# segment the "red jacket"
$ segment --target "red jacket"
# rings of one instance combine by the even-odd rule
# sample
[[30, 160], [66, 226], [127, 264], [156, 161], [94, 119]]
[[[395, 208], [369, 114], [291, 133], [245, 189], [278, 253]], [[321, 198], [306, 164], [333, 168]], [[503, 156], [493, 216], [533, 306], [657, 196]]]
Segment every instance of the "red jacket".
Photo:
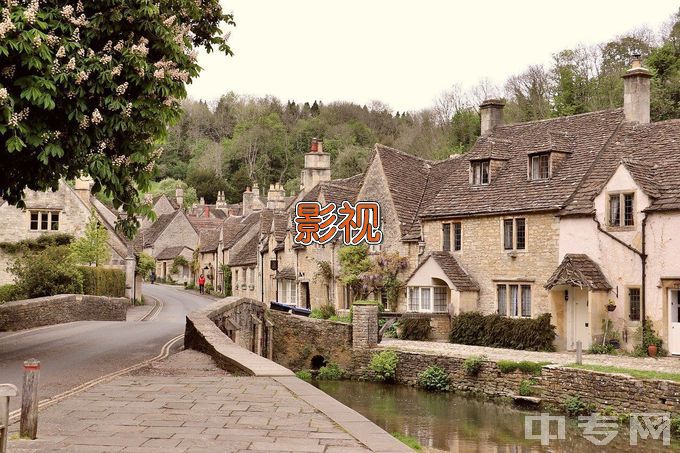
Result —
[[198, 283], [200, 285], [204, 285], [205, 283], [205, 277], [201, 276], [200, 278], [199, 276]]

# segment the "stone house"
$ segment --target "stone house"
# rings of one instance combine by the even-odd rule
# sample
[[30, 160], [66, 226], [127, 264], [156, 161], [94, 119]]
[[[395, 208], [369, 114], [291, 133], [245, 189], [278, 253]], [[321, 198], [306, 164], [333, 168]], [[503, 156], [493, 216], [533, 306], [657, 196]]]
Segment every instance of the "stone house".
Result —
[[193, 250], [197, 247], [198, 241], [198, 233], [183, 210], [180, 209], [172, 213], [164, 214], [160, 215], [152, 225], [139, 231], [134, 241], [137, 252], [143, 252], [155, 258], [168, 248], [180, 246], [184, 246]]
[[[193, 259], [194, 250], [192, 248], [182, 245], [174, 247], [169, 247], [165, 249], [156, 256], [156, 274], [158, 278], [169, 279], [177, 283], [188, 283], [194, 280], [193, 272], [191, 268], [191, 263]], [[182, 264], [178, 263], [178, 257], [182, 257], [188, 264]]]
[[[134, 276], [135, 268], [135, 260], [130, 242], [116, 231], [115, 226], [119, 214], [101, 202], [91, 194], [92, 182], [91, 178], [79, 178], [72, 186], [60, 180], [57, 190], [44, 192], [26, 191], [25, 208], [20, 209], [0, 200], [0, 242], [12, 243], [27, 239], [34, 239], [42, 235], [58, 233], [69, 234], [77, 238], [83, 235], [92, 211], [108, 232], [108, 243], [111, 253], [111, 260], [105, 267], [120, 269], [126, 273], [126, 297], [135, 298]], [[0, 250], [0, 284], [8, 284], [13, 282], [13, 276], [6, 270], [14, 257]]]

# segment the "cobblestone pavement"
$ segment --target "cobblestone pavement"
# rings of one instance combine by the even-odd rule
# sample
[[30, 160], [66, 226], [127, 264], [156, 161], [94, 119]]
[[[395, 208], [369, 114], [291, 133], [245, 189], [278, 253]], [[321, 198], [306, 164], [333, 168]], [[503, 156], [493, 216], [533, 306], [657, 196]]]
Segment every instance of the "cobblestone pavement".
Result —
[[[575, 352], [544, 352], [524, 351], [436, 342], [428, 342], [401, 340], [384, 338], [379, 346], [385, 348], [392, 348], [405, 351], [429, 353], [463, 358], [475, 355], [484, 355], [493, 360], [504, 360], [546, 362], [561, 365], [575, 363]], [[602, 365], [643, 370], [650, 370], [676, 373], [680, 372], [680, 357], [644, 358], [621, 356], [590, 354], [583, 354], [583, 364], [589, 364]]]
[[38, 441], [10, 440], [9, 452], [59, 451], [80, 452], [214, 452], [247, 451], [354, 452], [371, 451], [327, 416], [273, 378], [231, 376], [215, 367], [210, 358], [194, 351], [182, 351], [165, 362], [93, 387], [40, 412]]

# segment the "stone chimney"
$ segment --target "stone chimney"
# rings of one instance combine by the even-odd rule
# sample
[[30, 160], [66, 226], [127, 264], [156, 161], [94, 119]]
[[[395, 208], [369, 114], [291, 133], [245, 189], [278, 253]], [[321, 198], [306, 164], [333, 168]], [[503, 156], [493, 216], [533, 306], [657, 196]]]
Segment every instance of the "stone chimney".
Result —
[[200, 205], [205, 205], [205, 199], [204, 197], [200, 197], [199, 204]]
[[184, 205], [184, 191], [182, 187], [178, 186], [176, 189], [175, 193], [176, 197], [176, 201], [180, 209], [182, 209]]
[[82, 176], [75, 180], [75, 184], [74, 189], [77, 195], [88, 207], [91, 206], [91, 199], [90, 201], [91, 194], [91, 190], [94, 183], [93, 179], [89, 176]]
[[252, 190], [253, 194], [253, 199], [251, 205], [252, 212], [253, 211], [258, 211], [262, 210], [265, 206], [262, 203], [260, 199], [260, 193], [259, 186], [256, 182], [253, 186]]
[[482, 102], [480, 106], [481, 126], [481, 136], [488, 135], [495, 127], [503, 124], [503, 110], [505, 105], [504, 101], [497, 99], [489, 99]]
[[648, 69], [643, 67], [641, 63], [640, 54], [634, 54], [633, 57], [632, 67], [622, 76], [624, 80], [624, 113], [626, 121], [645, 124], [650, 122], [650, 91], [652, 74]]
[[244, 217], [249, 215], [252, 211], [252, 207], [254, 195], [250, 187], [247, 187], [243, 194], [242, 203], [242, 213]]
[[267, 208], [273, 210], [285, 210], [285, 190], [281, 184], [276, 183], [271, 185], [268, 192], [267, 203]]
[[218, 191], [216, 204], [216, 208], [219, 209], [226, 210], [227, 206], [225, 193], [222, 191]]
[[307, 193], [319, 183], [331, 180], [331, 159], [329, 154], [323, 152], [323, 143], [321, 139], [313, 138], [311, 144], [309, 153], [305, 154], [305, 165], [301, 177], [301, 189], [303, 193]]

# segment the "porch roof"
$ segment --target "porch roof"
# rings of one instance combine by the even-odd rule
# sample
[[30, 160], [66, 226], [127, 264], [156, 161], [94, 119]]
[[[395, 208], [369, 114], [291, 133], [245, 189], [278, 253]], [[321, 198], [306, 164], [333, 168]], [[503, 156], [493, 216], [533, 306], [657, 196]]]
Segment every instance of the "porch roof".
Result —
[[440, 252], [433, 252], [423, 259], [419, 265], [408, 278], [409, 281], [429, 259], [433, 259], [455, 287], [456, 290], [461, 291], [479, 291], [479, 286], [467, 273], [459, 264], [452, 254], [448, 252], [438, 251]]
[[545, 285], [546, 289], [551, 289], [556, 286], [563, 285], [577, 286], [581, 288], [587, 288], [591, 290], [609, 290], [612, 288], [598, 265], [585, 254], [567, 254], [561, 263]]

